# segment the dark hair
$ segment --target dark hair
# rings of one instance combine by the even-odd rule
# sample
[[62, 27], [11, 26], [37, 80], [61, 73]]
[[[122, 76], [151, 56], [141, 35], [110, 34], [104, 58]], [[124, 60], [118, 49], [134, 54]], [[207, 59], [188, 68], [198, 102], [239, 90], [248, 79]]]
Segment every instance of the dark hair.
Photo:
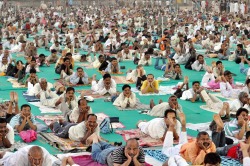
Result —
[[85, 101], [87, 100], [84, 98], [82, 98], [78, 100], [78, 105], [80, 105], [80, 102], [84, 100]]
[[131, 86], [127, 84], [125, 84], [124, 86], [123, 84], [122, 90], [125, 90], [127, 88], [131, 89]]
[[223, 63], [220, 61], [218, 61], [217, 60], [216, 65], [221, 64]]
[[203, 55], [199, 54], [197, 57], [197, 59], [198, 61], [199, 57], [203, 57]]
[[77, 70], [78, 72], [79, 69], [83, 70], [83, 68], [81, 67], [77, 67], [76, 71]]
[[242, 107], [238, 109], [236, 113], [236, 118], [238, 121], [238, 116], [243, 112], [247, 113], [247, 115], [249, 111], [245, 108]]
[[26, 104], [23, 104], [21, 107], [21, 112], [23, 108], [29, 107], [31, 109], [30, 105]]
[[112, 59], [111, 57], [111, 62], [115, 60], [117, 60], [117, 58], [113, 57]]
[[150, 73], [151, 74], [147, 74], [147, 76], [152, 75], [154, 79], [154, 75]]
[[105, 80], [107, 78], [111, 78], [111, 75], [107, 73], [103, 75], [103, 80]]
[[58, 51], [56, 49], [52, 49], [51, 52], [52, 53], [56, 53]]
[[45, 55], [44, 54], [40, 54], [39, 57], [45, 57]]
[[197, 138], [197, 139], [201, 137], [201, 135], [209, 135], [206, 131], [202, 131], [198, 133]]
[[69, 87], [66, 89], [66, 93], [70, 91], [76, 92], [74, 91], [76, 90], [72, 87]]
[[237, 48], [238, 47], [242, 49], [243, 47], [243, 45], [241, 44], [237, 44]]
[[198, 81], [193, 81], [192, 84], [193, 85], [197, 83], [200, 84], [200, 82]]
[[88, 114], [87, 116], [87, 120], [90, 116], [95, 116], [97, 120], [97, 116], [94, 114]]
[[246, 134], [246, 138], [247, 140], [250, 136], [250, 131], [247, 131]]
[[36, 69], [35, 68], [31, 68], [30, 71], [30, 75], [32, 73], [36, 73]]
[[6, 118], [0, 118], [0, 123], [7, 123]]
[[65, 56], [67, 57], [68, 56], [72, 56], [72, 53], [68, 52], [68, 54], [67, 52]]
[[175, 68], [177, 66], [181, 67], [180, 66], [179, 64], [175, 64], [174, 67]]
[[99, 55], [99, 57], [98, 58], [104, 57], [102, 56], [104, 55]]
[[66, 60], [70, 60], [70, 59], [66, 57], [66, 58], [63, 59], [64, 62], [68, 61]]
[[245, 81], [245, 85], [248, 85], [250, 83], [250, 79], [248, 79]]
[[219, 163], [220, 164], [221, 163], [221, 159], [219, 155], [218, 154], [214, 152], [209, 152], [211, 153], [207, 153], [205, 156], [204, 161], [204, 165], [209, 164], [213, 164], [214, 165]]
[[226, 72], [225, 70], [223, 75], [226, 76], [232, 74], [230, 71], [226, 70]]
[[166, 111], [165, 109], [164, 115], [165, 119], [169, 113], [175, 113], [175, 117], [176, 115], [176, 111], [172, 109], [167, 109]]

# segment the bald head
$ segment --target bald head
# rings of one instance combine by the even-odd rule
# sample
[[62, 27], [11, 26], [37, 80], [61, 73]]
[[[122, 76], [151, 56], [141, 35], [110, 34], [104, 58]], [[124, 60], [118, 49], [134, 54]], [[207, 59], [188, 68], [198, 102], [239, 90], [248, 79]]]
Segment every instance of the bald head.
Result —
[[34, 146], [30, 148], [28, 154], [29, 162], [31, 166], [42, 166], [44, 158], [43, 160], [43, 151], [41, 147], [37, 146]]
[[37, 146], [34, 146], [30, 148], [29, 153], [29, 154], [33, 155], [31, 154], [42, 154], [43, 156], [43, 151], [41, 147]]

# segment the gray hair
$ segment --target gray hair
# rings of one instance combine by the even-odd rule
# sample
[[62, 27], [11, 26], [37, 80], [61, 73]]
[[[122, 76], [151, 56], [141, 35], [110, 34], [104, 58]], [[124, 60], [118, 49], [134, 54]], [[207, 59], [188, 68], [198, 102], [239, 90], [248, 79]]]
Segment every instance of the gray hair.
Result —
[[40, 78], [39, 81], [40, 84], [42, 81], [47, 81], [47, 79], [45, 78]]
[[243, 91], [239, 93], [238, 98], [240, 99], [244, 97], [244, 95], [249, 95], [245, 92]]

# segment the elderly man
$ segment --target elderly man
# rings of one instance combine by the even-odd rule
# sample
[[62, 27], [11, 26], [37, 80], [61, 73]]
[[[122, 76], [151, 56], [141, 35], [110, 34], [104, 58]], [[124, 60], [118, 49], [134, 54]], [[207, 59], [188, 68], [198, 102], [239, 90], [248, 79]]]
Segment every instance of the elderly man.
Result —
[[4, 166], [25, 166], [29, 165], [34, 166], [50, 166], [53, 164], [53, 160], [51, 156], [47, 150], [45, 148], [37, 146], [31, 145], [29, 145], [19, 149], [15, 153], [9, 152], [1, 152], [0, 157], [1, 155], [0, 163]]
[[150, 107], [152, 110], [147, 114], [151, 116], [163, 117], [164, 115], [165, 110], [170, 109], [177, 111], [177, 113], [179, 113], [183, 112], [181, 105], [179, 105], [177, 100], [177, 96], [173, 95], [169, 97], [168, 102], [162, 102], [162, 100], [160, 100], [159, 104], [155, 105], [153, 98], [150, 102]]
[[141, 90], [142, 94], [151, 93], [159, 93], [159, 85], [158, 81], [154, 79], [154, 75], [152, 74], [148, 74], [147, 76], [147, 80], [144, 81], [141, 87]]
[[86, 142], [89, 137], [94, 133], [99, 136], [100, 129], [97, 122], [97, 116], [94, 114], [88, 114], [87, 117], [87, 119], [78, 124], [76, 123], [71, 123], [61, 120], [60, 119], [60, 123], [58, 122], [51, 123], [50, 127], [53, 132], [59, 137], [64, 138], [69, 138], [74, 141], [80, 141], [84, 144], [89, 143], [93, 143], [91, 142]]
[[102, 95], [109, 94], [111, 95], [116, 94], [116, 82], [112, 79], [110, 74], [104, 74], [102, 79], [99, 80], [97, 84], [96, 79], [96, 75], [94, 75], [92, 81], [92, 85], [91, 90], [98, 94]]
[[171, 138], [177, 140], [181, 131], [181, 125], [179, 121], [177, 119], [176, 111], [171, 109], [169, 109], [164, 112], [164, 118], [156, 118], [151, 120], [147, 122], [143, 121], [139, 121], [137, 126], [142, 132], [148, 135], [153, 138], [164, 140], [165, 136], [170, 124], [170, 120], [175, 122], [174, 132], [174, 136]]
[[40, 98], [40, 94], [42, 91], [46, 91], [48, 92], [52, 87], [53, 89], [53, 85], [52, 84], [47, 82], [46, 78], [40, 78], [39, 81], [39, 83], [36, 83], [33, 88], [29, 89], [29, 95], [32, 96], [37, 96], [35, 97]]
[[85, 84], [83, 85], [89, 84], [88, 76], [86, 72], [84, 71], [82, 67], [78, 67], [77, 70], [77, 72], [74, 72], [70, 77], [70, 83], [74, 85], [78, 85], [81, 84], [79, 85]]

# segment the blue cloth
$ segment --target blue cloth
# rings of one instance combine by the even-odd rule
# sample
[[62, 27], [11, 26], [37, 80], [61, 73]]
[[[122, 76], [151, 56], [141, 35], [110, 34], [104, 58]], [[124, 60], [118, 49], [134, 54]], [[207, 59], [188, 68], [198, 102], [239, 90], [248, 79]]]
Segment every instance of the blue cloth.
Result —
[[93, 160], [97, 162], [102, 164], [106, 164], [106, 160], [109, 154], [116, 149], [118, 148], [105, 142], [98, 142], [100, 143], [96, 143], [92, 144], [92, 153], [91, 155]]
[[[146, 154], [156, 159], [161, 162], [166, 162], [168, 158], [165, 154], [162, 154], [161, 150], [144, 150], [145, 154]], [[228, 157], [224, 156], [220, 156], [222, 161], [221, 164], [223, 166], [242, 166], [242, 164], [238, 161]]]
[[38, 102], [41, 100], [39, 99], [35, 96], [31, 96], [27, 95], [25, 91], [23, 92], [23, 96], [27, 102]]

